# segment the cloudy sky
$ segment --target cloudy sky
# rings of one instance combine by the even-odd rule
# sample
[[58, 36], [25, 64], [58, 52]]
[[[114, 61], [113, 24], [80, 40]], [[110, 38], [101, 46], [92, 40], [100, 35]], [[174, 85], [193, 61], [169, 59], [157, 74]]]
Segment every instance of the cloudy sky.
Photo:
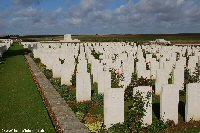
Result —
[[200, 0], [0, 0], [0, 34], [63, 34], [67, 33], [76, 34], [90, 34], [127, 33], [131, 33], [135, 34], [144, 33], [177, 33], [200, 32]]

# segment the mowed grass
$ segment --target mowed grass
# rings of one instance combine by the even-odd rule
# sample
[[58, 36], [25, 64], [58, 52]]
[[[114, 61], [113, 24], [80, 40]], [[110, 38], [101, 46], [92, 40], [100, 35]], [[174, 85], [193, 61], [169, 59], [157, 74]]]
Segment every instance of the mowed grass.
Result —
[[109, 34], [111, 35], [107, 34], [109, 35], [73, 35], [72, 38], [76, 38], [81, 40], [82, 41], [87, 41], [85, 42], [92, 41], [96, 42], [107, 41], [126, 41], [143, 42], [148, 42], [157, 39], [166, 39], [166, 40], [178, 43], [185, 43], [183, 42], [192, 43], [199, 43], [200, 41], [200, 34]]
[[0, 64], [0, 132], [7, 130], [17, 129], [19, 133], [23, 129], [29, 129], [35, 132], [44, 129], [45, 132], [53, 133], [55, 130], [45, 107], [35, 84], [33, 80], [30, 72], [24, 58], [23, 54], [26, 50], [16, 43], [9, 48], [9, 49], [5, 54], [5, 61]]

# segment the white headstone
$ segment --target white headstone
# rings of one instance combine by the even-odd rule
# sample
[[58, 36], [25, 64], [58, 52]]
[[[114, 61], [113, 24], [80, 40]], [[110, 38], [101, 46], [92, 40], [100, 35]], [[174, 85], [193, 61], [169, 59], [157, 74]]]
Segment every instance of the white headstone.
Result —
[[192, 120], [199, 121], [200, 119], [200, 83], [189, 83], [188, 85], [187, 83], [186, 90], [186, 99], [185, 114], [185, 121], [188, 122], [192, 119]]
[[178, 111], [179, 95], [179, 90], [176, 85], [169, 84], [171, 85], [163, 85], [162, 87], [160, 99], [160, 115], [161, 119], [165, 122], [168, 120], [173, 120], [175, 123], [176, 125], [178, 122]]
[[124, 122], [124, 89], [122, 88], [108, 88], [104, 93], [104, 124], [105, 124], [107, 129], [111, 127], [112, 125], [113, 124], [120, 123]]
[[134, 96], [137, 92], [141, 93], [141, 96], [145, 99], [143, 99], [145, 103], [144, 108], [146, 110], [145, 115], [143, 118], [143, 123], [145, 126], [153, 124], [152, 123], [152, 87], [148, 86], [140, 86], [133, 88], [133, 94]]

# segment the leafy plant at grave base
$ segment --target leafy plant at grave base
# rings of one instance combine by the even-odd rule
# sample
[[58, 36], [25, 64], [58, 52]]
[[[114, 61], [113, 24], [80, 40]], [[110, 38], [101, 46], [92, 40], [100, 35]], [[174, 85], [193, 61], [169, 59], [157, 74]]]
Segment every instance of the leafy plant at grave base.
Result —
[[46, 65], [45, 65], [41, 63], [39, 63], [38, 66], [40, 70], [44, 73], [44, 72], [46, 69]]
[[146, 70], [150, 70], [150, 67], [148, 63], [146, 65]]
[[39, 58], [35, 58], [33, 59], [36, 64], [42, 63], [41, 62], [41, 60]]
[[69, 93], [69, 94], [64, 96], [64, 99], [67, 101], [75, 101], [76, 100], [76, 96]]
[[96, 133], [103, 132], [104, 128], [103, 127], [103, 122], [100, 122], [98, 121], [94, 123], [86, 123], [85, 126], [91, 131], [89, 132]]
[[59, 92], [62, 97], [66, 96], [67, 94], [68, 96], [69, 90], [66, 85], [60, 85], [56, 87], [58, 92]]
[[124, 87], [119, 85], [120, 81], [123, 81], [124, 80], [123, 73], [117, 73], [115, 69], [111, 69], [111, 87], [113, 88], [117, 88]]
[[97, 105], [102, 106], [103, 106], [103, 96], [104, 98], [103, 94], [97, 94], [95, 93], [92, 97], [92, 99]]
[[194, 71], [192, 75], [190, 75], [190, 73], [189, 69], [185, 69], [184, 74], [185, 75], [184, 78], [184, 84], [193, 83], [199, 83], [200, 81], [199, 77], [200, 73], [200, 68], [198, 67], [195, 68], [195, 73]]
[[173, 74], [173, 72], [170, 73], [170, 78], [168, 80], [168, 84], [173, 84], [173, 78], [172, 80]]
[[93, 49], [91, 52], [91, 53], [94, 57], [94, 58], [99, 60], [100, 59], [100, 55], [102, 55], [102, 53], [98, 52], [97, 52]]
[[178, 52], [176, 52], [176, 60], [179, 60], [180, 58], [180, 53]]
[[146, 60], [146, 56], [145, 51], [146, 50], [142, 49], [144, 59], [145, 58]]
[[115, 124], [111, 127], [108, 129], [108, 133], [130, 133], [130, 130], [127, 124], [125, 123], [118, 123], [116, 124]]
[[135, 73], [132, 73], [131, 82], [137, 80], [137, 73], [133, 72]]
[[79, 112], [79, 111], [75, 113], [76, 117], [79, 117], [77, 118], [81, 121], [84, 119], [85, 115], [83, 112]]
[[168, 120], [165, 122], [164, 122], [161, 120], [155, 119], [157, 120], [154, 120], [152, 124], [147, 127], [147, 131], [151, 133], [158, 133], [168, 128], [169, 127], [171, 127], [175, 125], [173, 121], [169, 120]]
[[91, 63], [88, 63], [87, 66], [87, 72], [90, 73], [91, 73]]
[[44, 71], [44, 75], [45, 75], [47, 79], [51, 79], [53, 75], [52, 70], [46, 69]]
[[189, 69], [185, 69], [184, 74], [184, 84], [188, 84], [189, 83], [191, 78]]
[[152, 56], [152, 58], [157, 58], [156, 54], [153, 53]]
[[139, 132], [142, 128], [142, 119], [145, 115], [146, 111], [144, 107], [145, 105], [145, 103], [144, 98], [143, 98], [141, 93], [140, 92], [136, 92], [136, 93], [133, 97], [133, 103], [132, 107], [129, 111], [128, 113], [128, 117], [127, 122], [130, 129], [130, 130], [136, 132], [134, 131]]
[[149, 79], [141, 77], [142, 78], [137, 79], [137, 74], [135, 73], [132, 74], [131, 82], [127, 88], [125, 90], [124, 97], [125, 101], [128, 101], [132, 99], [133, 89], [134, 87], [141, 86], [151, 86], [155, 85], [155, 79]]
[[75, 71], [73, 75], [72, 76], [72, 77], [70, 81], [72, 84], [72, 85], [76, 85], [76, 72]]
[[34, 58], [34, 57], [33, 53], [30, 53], [30, 56], [33, 60]]
[[186, 94], [186, 90], [185, 89], [183, 90], [179, 90], [180, 97], [181, 96], [185, 96]]
[[168, 127], [167, 124], [166, 124], [161, 120], [157, 120], [157, 118], [154, 122], [153, 120], [153, 123], [147, 127], [147, 131], [151, 133], [159, 133], [159, 132], [164, 130]]
[[87, 101], [83, 102], [77, 103], [75, 109], [74, 107], [74, 112], [83, 112], [85, 115], [92, 106], [92, 101]]
[[51, 80], [50, 78], [50, 83], [51, 81], [52, 85], [57, 87], [58, 88], [59, 87], [61, 83], [61, 79], [59, 78], [52, 78]]

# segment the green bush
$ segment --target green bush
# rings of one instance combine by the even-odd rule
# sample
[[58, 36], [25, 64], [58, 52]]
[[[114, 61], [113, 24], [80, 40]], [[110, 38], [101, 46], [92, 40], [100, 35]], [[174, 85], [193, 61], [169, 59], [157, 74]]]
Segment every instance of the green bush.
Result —
[[87, 102], [83, 102], [77, 103], [75, 110], [75, 112], [83, 112], [85, 115], [92, 106], [92, 101], [85, 101]]
[[87, 72], [90, 73], [91, 73], [91, 63], [88, 63], [87, 66]]
[[97, 52], [93, 49], [91, 52], [91, 53], [94, 57], [95, 59], [100, 60], [100, 55], [102, 55], [102, 53], [98, 52]]
[[111, 87], [113, 88], [117, 88], [124, 87], [119, 85], [120, 81], [123, 81], [124, 79], [122, 72], [121, 74], [117, 73], [116, 73], [114, 69], [111, 69], [110, 73], [111, 71]]
[[103, 132], [103, 122], [100, 122], [98, 121], [94, 123], [86, 123], [85, 125], [92, 133], [96, 133]]
[[36, 64], [42, 63], [41, 62], [41, 60], [39, 58], [35, 58], [33, 59]]
[[142, 93], [137, 92], [133, 97], [133, 104], [129, 111], [128, 112], [128, 118], [126, 122], [131, 130], [131, 131], [135, 132], [139, 132], [142, 128], [142, 119], [145, 115], [146, 110], [145, 110], [144, 106], [145, 108], [145, 104], [144, 99], [141, 94]]
[[76, 74], [75, 72], [72, 76], [72, 79], [70, 81], [72, 84], [73, 85], [75, 86], [76, 84]]
[[150, 79], [144, 78], [142, 77], [136, 80], [135, 76], [137, 76], [133, 74], [132, 77], [131, 82], [127, 88], [125, 90], [125, 94], [124, 95], [125, 101], [132, 99], [133, 89], [134, 87], [141, 86], [151, 86], [155, 85], [155, 80], [154, 79]]
[[76, 100], [76, 96], [75, 96], [71, 94], [67, 94], [69, 95], [65, 95], [64, 98], [66, 101], [75, 101]]
[[92, 100], [100, 106], [103, 106], [103, 95], [101, 94], [96, 94], [96, 93], [92, 96]]
[[195, 71], [191, 76], [190, 73], [189, 69], [185, 69], [184, 76], [184, 84], [193, 83], [199, 83], [200, 81], [199, 77], [200, 73], [200, 67], [196, 67]]
[[51, 79], [53, 76], [52, 70], [46, 69], [44, 71], [44, 75], [45, 75], [47, 79]]
[[50, 81], [51, 82], [53, 86], [55, 86], [59, 87], [61, 84], [61, 79], [59, 78], [54, 78], [50, 79]]
[[127, 124], [123, 123], [118, 123], [116, 124], [115, 124], [111, 127], [108, 129], [108, 133], [130, 133], [130, 130]]
[[167, 124], [166, 124], [161, 120], [155, 120], [152, 124], [147, 127], [147, 131], [151, 133], [158, 133], [162, 131], [167, 128]]
[[34, 58], [34, 56], [32, 52], [30, 55], [30, 56], [33, 60]]
[[77, 116], [79, 120], [82, 121], [84, 119], [85, 115], [83, 112], [76, 112], [75, 115], [76, 113], [76, 118]]

